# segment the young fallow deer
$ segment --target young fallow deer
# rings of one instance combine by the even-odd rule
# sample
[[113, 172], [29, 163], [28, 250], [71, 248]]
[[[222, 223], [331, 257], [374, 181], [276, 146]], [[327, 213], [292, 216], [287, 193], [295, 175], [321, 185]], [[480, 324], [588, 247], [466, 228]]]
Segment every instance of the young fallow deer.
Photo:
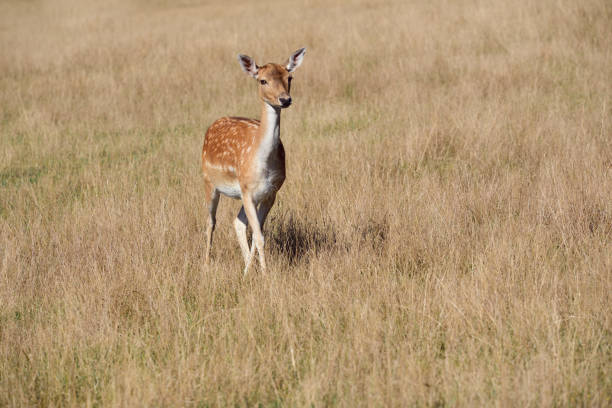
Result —
[[[208, 264], [216, 221], [216, 211], [221, 193], [235, 199], [242, 199], [243, 205], [234, 221], [234, 225], [245, 262], [244, 275], [248, 272], [256, 246], [262, 269], [265, 273], [264, 239], [262, 229], [265, 220], [275, 200], [276, 194], [285, 180], [285, 153], [280, 137], [280, 117], [281, 109], [289, 107], [292, 101], [290, 94], [292, 73], [302, 63], [305, 53], [305, 48], [301, 48], [293, 53], [283, 65], [270, 63], [258, 67], [251, 57], [240, 54], [238, 60], [243, 70], [259, 82], [258, 91], [262, 104], [261, 121], [239, 117], [224, 117], [217, 120], [207, 129], [202, 150], [202, 166], [205, 184], [205, 198], [208, 208], [206, 263]], [[253, 235], [250, 250], [247, 239], [247, 225], [251, 226]]]

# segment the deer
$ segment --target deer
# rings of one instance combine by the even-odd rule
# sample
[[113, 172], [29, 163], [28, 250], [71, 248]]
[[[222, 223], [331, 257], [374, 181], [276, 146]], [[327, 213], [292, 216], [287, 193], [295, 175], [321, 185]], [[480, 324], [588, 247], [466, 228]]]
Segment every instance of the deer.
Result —
[[[234, 226], [245, 264], [244, 275], [248, 272], [256, 248], [262, 272], [266, 272], [264, 249], [263, 225], [276, 199], [277, 193], [285, 181], [285, 151], [280, 138], [280, 120], [281, 110], [289, 107], [293, 103], [290, 94], [292, 74], [302, 63], [306, 49], [301, 48], [289, 56], [285, 64], [268, 63], [259, 67], [248, 55], [238, 54], [238, 61], [243, 71], [258, 82], [258, 96], [261, 101], [262, 111], [260, 120], [238, 117], [223, 117], [213, 122], [206, 132], [202, 150], [202, 169], [204, 178], [206, 206], [208, 210], [205, 263], [209, 264], [213, 235], [216, 225], [216, 214], [220, 195], [242, 200], [242, 205], [234, 221]], [[249, 225], [252, 232], [252, 242], [250, 248], [247, 239], [247, 229]]]

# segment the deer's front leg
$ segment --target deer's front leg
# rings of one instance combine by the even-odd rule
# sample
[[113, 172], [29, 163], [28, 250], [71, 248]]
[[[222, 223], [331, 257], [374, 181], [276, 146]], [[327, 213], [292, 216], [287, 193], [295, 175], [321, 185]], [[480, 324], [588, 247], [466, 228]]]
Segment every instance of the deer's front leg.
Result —
[[[276, 193], [259, 204], [257, 211], [257, 216], [262, 234], [265, 221], [269, 212], [275, 201]], [[250, 248], [250, 253], [244, 256], [246, 262], [247, 257], [252, 258], [256, 247], [253, 243]], [[246, 227], [244, 233], [244, 242], [247, 243], [246, 236]], [[248, 243], [244, 246], [248, 251]], [[246, 218], [245, 220], [245, 226], [247, 223]], [[244, 216], [244, 211], [242, 208], [242, 212]]]
[[[265, 272], [266, 268], [264, 250], [264, 239], [257, 214], [256, 208], [251, 196], [248, 194], [243, 194], [243, 206], [253, 233], [252, 242], [252, 246], [256, 246], [258, 253], [262, 271]], [[244, 273], [246, 274], [252, 260], [252, 256], [249, 257]]]
[[263, 231], [263, 227], [268, 214], [272, 207], [275, 201], [276, 193], [272, 194], [268, 198], [263, 201], [262, 201], [257, 210], [258, 219], [260, 224], [260, 227]]
[[234, 225], [240, 246], [243, 257], [246, 265], [249, 263], [249, 259], [250, 257], [249, 252], [249, 248], [247, 236], [247, 230], [248, 222], [244, 207], [243, 205], [240, 210], [235, 220], [234, 221]]

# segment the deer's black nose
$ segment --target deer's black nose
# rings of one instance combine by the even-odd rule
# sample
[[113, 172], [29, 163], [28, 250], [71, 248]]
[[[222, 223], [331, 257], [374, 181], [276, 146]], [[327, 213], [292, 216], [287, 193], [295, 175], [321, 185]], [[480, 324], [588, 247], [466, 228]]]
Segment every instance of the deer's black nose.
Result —
[[280, 101], [282, 107], [287, 107], [291, 105], [292, 101], [291, 97], [282, 97], [280, 98], [279, 99], [279, 103]]

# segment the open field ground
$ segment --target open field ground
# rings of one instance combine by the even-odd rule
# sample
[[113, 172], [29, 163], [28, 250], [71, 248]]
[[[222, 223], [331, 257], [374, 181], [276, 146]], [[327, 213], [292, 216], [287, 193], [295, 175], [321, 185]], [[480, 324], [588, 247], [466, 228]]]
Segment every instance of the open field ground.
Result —
[[[612, 3], [606, 0], [446, 1], [163, 1], [101, 2], [59, 1], [4, 1], [0, 3], [0, 406], [533, 406], [608, 406], [612, 404]], [[247, 53], [260, 62], [281, 62], [302, 45], [309, 48], [303, 64], [295, 73], [292, 107], [283, 112], [281, 134], [287, 153], [288, 176], [265, 227], [268, 274], [256, 268], [242, 278], [242, 260], [232, 223], [240, 204], [222, 197], [210, 267], [204, 265], [205, 214], [200, 159], [203, 136], [210, 122], [223, 115], [259, 116], [255, 83], [240, 70], [235, 54]]]

